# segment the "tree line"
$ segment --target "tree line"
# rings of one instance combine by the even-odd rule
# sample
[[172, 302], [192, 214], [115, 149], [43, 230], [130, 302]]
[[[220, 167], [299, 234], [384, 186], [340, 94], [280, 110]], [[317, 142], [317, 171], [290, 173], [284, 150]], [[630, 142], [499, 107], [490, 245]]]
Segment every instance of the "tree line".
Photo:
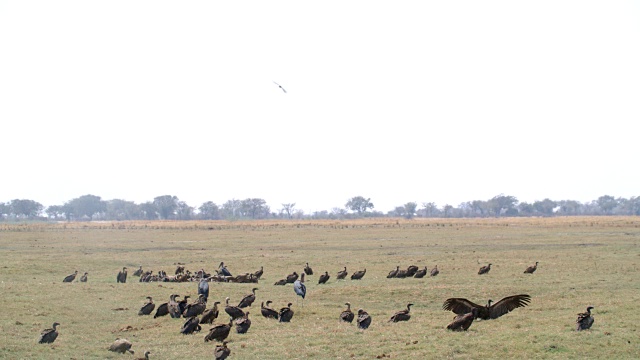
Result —
[[457, 206], [446, 204], [440, 207], [433, 202], [418, 203], [409, 202], [385, 213], [376, 210], [370, 198], [356, 196], [348, 199], [344, 206], [311, 213], [306, 213], [296, 207], [295, 203], [280, 204], [278, 210], [273, 210], [262, 198], [249, 198], [242, 200], [233, 199], [219, 205], [211, 201], [204, 202], [197, 208], [191, 206], [174, 195], [164, 195], [156, 197], [151, 201], [138, 204], [134, 202], [120, 199], [103, 200], [98, 196], [88, 194], [68, 201], [61, 205], [44, 206], [37, 201], [25, 199], [15, 199], [8, 202], [0, 202], [0, 220], [7, 221], [39, 220], [48, 221], [85, 221], [98, 220], [113, 221], [136, 220], [217, 220], [248, 219], [344, 219], [364, 217], [391, 217], [462, 218], [485, 217], [611, 215], [640, 215], [640, 197], [623, 198], [604, 195], [595, 200], [584, 203], [573, 200], [563, 200], [557, 201], [546, 199], [531, 203], [518, 201], [516, 197], [501, 194], [487, 200], [475, 200], [461, 203]]

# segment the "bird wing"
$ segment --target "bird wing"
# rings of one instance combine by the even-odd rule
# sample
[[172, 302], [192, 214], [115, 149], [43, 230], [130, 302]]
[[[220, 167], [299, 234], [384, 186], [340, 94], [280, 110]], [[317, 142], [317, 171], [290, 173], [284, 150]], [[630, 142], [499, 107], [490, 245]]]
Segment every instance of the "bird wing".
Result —
[[527, 306], [531, 299], [530, 295], [524, 294], [520, 294], [506, 297], [495, 303], [490, 306], [489, 310], [491, 319], [495, 319], [517, 308]]
[[483, 307], [464, 298], [449, 298], [444, 302], [443, 306], [443, 310], [448, 310], [453, 312], [459, 315], [462, 315], [471, 312], [474, 307], [479, 309]]

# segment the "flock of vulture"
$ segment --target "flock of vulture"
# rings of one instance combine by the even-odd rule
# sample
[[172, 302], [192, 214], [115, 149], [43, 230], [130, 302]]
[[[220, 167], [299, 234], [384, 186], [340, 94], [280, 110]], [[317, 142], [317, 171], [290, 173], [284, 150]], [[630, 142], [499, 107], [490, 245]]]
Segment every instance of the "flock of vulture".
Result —
[[[187, 271], [179, 263], [174, 276], [167, 276], [164, 270], [155, 275], [150, 271], [144, 272], [141, 265], [132, 275], [140, 277], [140, 281], [193, 281], [198, 283], [198, 296], [193, 302], [189, 302], [189, 294], [178, 300], [179, 294], [172, 294], [167, 302], [156, 306], [151, 296], [146, 297], [147, 301], [138, 312], [139, 316], [152, 315], [156, 318], [168, 315], [172, 318], [186, 318], [180, 329], [181, 334], [192, 334], [202, 330], [202, 324], [212, 325], [204, 338], [204, 342], [215, 341], [222, 342], [215, 347], [214, 354], [216, 359], [226, 359], [231, 353], [226, 340], [234, 326], [237, 334], [246, 334], [252, 325], [248, 309], [256, 301], [256, 288], [242, 298], [237, 305], [230, 305], [230, 298], [226, 297], [223, 310], [229, 317], [229, 321], [213, 325], [219, 315], [219, 301], [214, 301], [212, 307], [206, 308], [209, 295], [209, 282], [214, 281], [237, 282], [258, 282], [263, 273], [263, 267], [253, 273], [247, 273], [233, 277], [222, 261], [214, 275], [206, 273], [203, 269], [193, 273]], [[530, 295], [520, 294], [506, 297], [496, 302], [488, 300], [487, 305], [480, 305], [464, 298], [448, 298], [441, 308], [456, 314], [452, 322], [445, 327], [452, 331], [466, 331], [476, 319], [487, 320], [496, 319], [518, 308], [527, 306], [531, 300]], [[273, 285], [293, 284], [294, 293], [301, 297], [303, 307], [306, 294], [305, 276], [313, 275], [312, 269], [307, 262], [300, 276], [295, 271]], [[294, 315], [291, 302], [279, 309], [271, 309], [272, 300], [261, 302], [260, 312], [263, 317], [281, 322], [290, 322]], [[338, 315], [341, 321], [352, 323], [355, 319], [357, 328], [366, 330], [372, 324], [372, 317], [363, 309], [358, 309], [356, 315], [351, 309], [351, 304], [346, 302], [347, 308]], [[428, 274], [433, 277], [440, 274], [436, 264], [429, 273], [426, 266], [422, 270], [413, 265], [404, 270], [398, 266], [387, 274], [387, 278], [422, 278]], [[591, 311], [595, 307], [589, 306], [584, 313], [579, 313], [576, 322], [576, 331], [586, 330], [590, 328], [594, 321]], [[134, 353], [131, 342], [119, 338], [110, 346], [109, 351], [121, 353], [129, 352]], [[61, 324], [54, 322], [52, 328], [43, 330], [38, 343], [53, 343], [58, 335], [57, 327]], [[408, 321], [411, 317], [410, 311], [413, 304], [409, 303], [406, 308], [392, 315], [388, 322]], [[127, 269], [125, 266], [118, 274], [116, 279], [118, 283], [125, 283], [127, 279]], [[366, 269], [356, 271], [349, 277], [353, 280], [360, 280], [366, 275]], [[339, 280], [344, 280], [349, 275], [345, 266], [335, 277]], [[318, 278], [318, 284], [326, 284], [330, 277], [326, 271]], [[478, 275], [490, 273], [492, 263], [479, 268]], [[78, 274], [78, 270], [64, 278], [63, 282], [73, 282]], [[524, 273], [533, 275], [538, 265], [537, 261], [534, 265], [527, 267]], [[87, 282], [86, 271], [79, 281]], [[146, 351], [143, 359], [149, 359], [150, 352]]]

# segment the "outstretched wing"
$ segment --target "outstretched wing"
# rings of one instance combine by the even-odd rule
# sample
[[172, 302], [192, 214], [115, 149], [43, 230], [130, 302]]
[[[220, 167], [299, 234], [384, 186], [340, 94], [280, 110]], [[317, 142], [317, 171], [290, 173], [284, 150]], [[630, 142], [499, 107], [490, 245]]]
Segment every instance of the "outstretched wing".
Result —
[[526, 294], [520, 294], [506, 297], [495, 303], [491, 305], [489, 309], [490, 313], [490, 318], [495, 319], [517, 308], [527, 306], [531, 300], [530, 296]]
[[462, 315], [471, 312], [473, 308], [481, 309], [483, 306], [474, 303], [464, 298], [449, 298], [444, 302], [443, 306], [443, 310], [448, 310], [454, 312], [455, 314]]

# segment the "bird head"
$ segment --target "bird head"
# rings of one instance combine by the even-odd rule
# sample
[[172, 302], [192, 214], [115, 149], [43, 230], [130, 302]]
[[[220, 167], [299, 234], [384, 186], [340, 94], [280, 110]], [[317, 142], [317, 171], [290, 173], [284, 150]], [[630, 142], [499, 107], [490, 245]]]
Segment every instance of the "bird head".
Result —
[[487, 307], [490, 307], [492, 302], [494, 301], [490, 299], [487, 301]]
[[589, 312], [590, 313], [593, 308], [594, 310], [594, 307], [592, 306], [588, 306], [587, 308], [587, 312]]

